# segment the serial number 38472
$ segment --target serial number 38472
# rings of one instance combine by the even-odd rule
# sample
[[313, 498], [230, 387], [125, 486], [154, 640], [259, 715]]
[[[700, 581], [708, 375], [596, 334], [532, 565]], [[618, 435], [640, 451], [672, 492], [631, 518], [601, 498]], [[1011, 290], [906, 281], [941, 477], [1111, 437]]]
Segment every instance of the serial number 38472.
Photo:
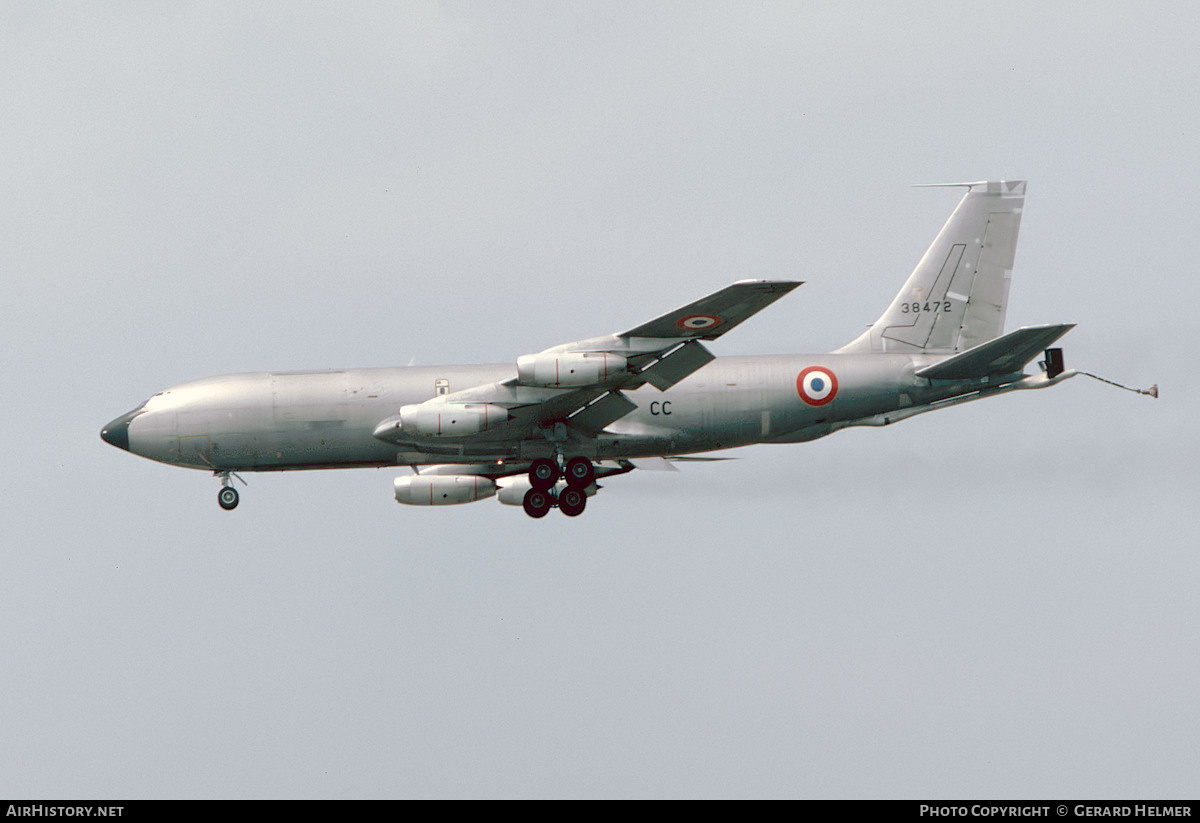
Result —
[[901, 304], [901, 313], [943, 312], [949, 312], [951, 309], [951, 301], [940, 301], [936, 302], [907, 302]]

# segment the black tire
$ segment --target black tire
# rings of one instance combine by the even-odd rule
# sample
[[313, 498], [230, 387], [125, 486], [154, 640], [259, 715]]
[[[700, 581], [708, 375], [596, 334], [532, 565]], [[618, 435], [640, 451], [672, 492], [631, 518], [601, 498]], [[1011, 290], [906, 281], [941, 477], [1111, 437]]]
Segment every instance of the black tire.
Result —
[[548, 491], [556, 484], [560, 476], [560, 471], [555, 461], [545, 458], [540, 458], [532, 462], [529, 471], [529, 478], [532, 489], [540, 491]]
[[218, 502], [221, 508], [225, 510], [233, 510], [238, 506], [239, 500], [239, 495], [236, 489], [230, 486], [220, 488], [218, 495]]
[[583, 512], [586, 506], [586, 502], [587, 498], [586, 494], [582, 489], [568, 486], [559, 496], [558, 505], [560, 510], [565, 515], [571, 517], [577, 516]]
[[523, 499], [523, 507], [527, 515], [534, 518], [540, 518], [545, 516], [549, 511], [553, 504], [553, 497], [545, 490], [532, 489], [527, 491]]
[[585, 489], [592, 484], [595, 478], [595, 469], [591, 461], [584, 457], [574, 457], [567, 461], [565, 471], [566, 482], [570, 488]]

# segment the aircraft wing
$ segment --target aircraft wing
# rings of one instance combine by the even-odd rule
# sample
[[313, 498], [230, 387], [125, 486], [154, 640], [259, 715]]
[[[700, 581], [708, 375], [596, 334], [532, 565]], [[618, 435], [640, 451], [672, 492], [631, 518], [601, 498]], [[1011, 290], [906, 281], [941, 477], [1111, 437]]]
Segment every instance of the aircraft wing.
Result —
[[768, 306], [800, 285], [799, 281], [778, 281], [744, 280], [618, 335], [623, 338], [662, 338], [678, 340], [713, 340]]
[[712, 360], [714, 356], [701, 344], [700, 340], [714, 340], [801, 285], [800, 281], [743, 280], [625, 332], [555, 346], [541, 353], [541, 357], [574, 353], [609, 353], [626, 358], [630, 373], [619, 388], [633, 389], [649, 383], [664, 391]]
[[[376, 438], [411, 447], [451, 441], [468, 451], [472, 444], [493, 444], [489, 453], [495, 453], [495, 443], [513, 444], [526, 439], [544, 439], [546, 428], [561, 423], [578, 436], [590, 437], [637, 406], [622, 393], [649, 383], [664, 391], [715, 358], [699, 341], [717, 338], [799, 286], [801, 282], [743, 280], [627, 331], [568, 343], [518, 358], [515, 376], [499, 382], [472, 387], [400, 409], [402, 413], [386, 419], [375, 428]], [[452, 412], [457, 428], [452, 432], [436, 421], [443, 410]], [[482, 421], [478, 430], [464, 431], [458, 419]]]

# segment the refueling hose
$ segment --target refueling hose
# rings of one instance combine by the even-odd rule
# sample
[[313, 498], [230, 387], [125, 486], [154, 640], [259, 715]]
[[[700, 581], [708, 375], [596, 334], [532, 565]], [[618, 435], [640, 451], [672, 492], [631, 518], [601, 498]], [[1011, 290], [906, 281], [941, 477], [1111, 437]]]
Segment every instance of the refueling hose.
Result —
[[1155, 398], [1159, 398], [1159, 392], [1157, 384], [1152, 385], [1149, 389], [1139, 389], [1130, 387], [1084, 371], [1078, 371], [1078, 374], [1084, 375], [1116, 387], [1143, 395], [1147, 395]]

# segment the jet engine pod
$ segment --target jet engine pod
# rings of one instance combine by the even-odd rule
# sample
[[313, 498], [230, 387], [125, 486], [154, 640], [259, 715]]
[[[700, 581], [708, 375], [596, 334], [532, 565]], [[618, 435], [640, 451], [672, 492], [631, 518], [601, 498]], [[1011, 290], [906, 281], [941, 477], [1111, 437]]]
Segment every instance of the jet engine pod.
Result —
[[532, 487], [527, 475], [522, 474], [516, 476], [501, 478], [498, 482], [500, 487], [498, 495], [498, 499], [502, 504], [522, 507], [525, 495]]
[[507, 421], [509, 417], [507, 409], [491, 404], [427, 403], [405, 405], [400, 410], [401, 430], [411, 435], [438, 436], [461, 436], [479, 433], [495, 427]]
[[521, 356], [517, 359], [518, 377], [521, 383], [528, 386], [551, 387], [581, 387], [605, 384], [613, 378], [625, 373], [628, 368], [627, 360], [620, 355], [596, 352], [576, 353], [545, 353]]
[[497, 492], [497, 485], [486, 477], [463, 475], [438, 475], [432, 476], [414, 475], [398, 477], [394, 480], [395, 498], [400, 504], [425, 506], [462, 504], [472, 502], [492, 496]]

